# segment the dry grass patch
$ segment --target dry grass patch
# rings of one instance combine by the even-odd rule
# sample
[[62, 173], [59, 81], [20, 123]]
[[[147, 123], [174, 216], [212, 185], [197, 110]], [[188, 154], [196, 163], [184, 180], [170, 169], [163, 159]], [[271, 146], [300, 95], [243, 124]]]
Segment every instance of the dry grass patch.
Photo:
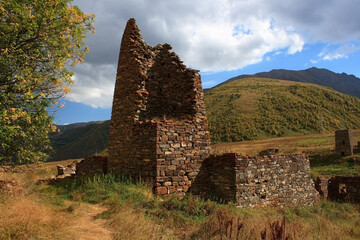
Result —
[[0, 209], [0, 239], [56, 239], [71, 239], [74, 235], [74, 231], [72, 228], [72, 221], [70, 215], [64, 212], [54, 212], [53, 209], [38, 202], [36, 198], [31, 196], [21, 197], [13, 197], [1, 196]]
[[111, 228], [115, 230], [114, 239], [130, 240], [134, 239], [141, 240], [149, 240], [154, 239], [158, 240], [163, 239], [174, 239], [174, 235], [172, 234], [170, 229], [164, 228], [160, 221], [156, 221], [150, 217], [145, 215], [144, 214], [141, 209], [135, 209], [131, 207], [125, 205], [117, 210], [117, 212], [111, 216], [111, 219], [109, 220]]

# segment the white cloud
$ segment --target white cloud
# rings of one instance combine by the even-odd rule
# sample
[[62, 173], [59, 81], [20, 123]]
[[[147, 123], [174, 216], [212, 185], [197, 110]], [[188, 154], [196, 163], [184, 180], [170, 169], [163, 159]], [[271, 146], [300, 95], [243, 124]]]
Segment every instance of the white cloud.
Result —
[[[360, 40], [360, 17], [358, 0], [328, 0], [325, 5], [323, 1], [303, 0], [284, 1], [280, 0], [254, 0], [250, 1], [224, 0], [197, 1], [191, 0], [174, 1], [158, 0], [147, 1], [142, 0], [75, 0], [74, 4], [78, 5], [86, 13], [95, 13], [97, 33], [86, 40], [91, 52], [85, 58], [86, 63], [75, 69], [76, 83], [67, 99], [91, 105], [95, 107], [110, 107], [111, 105], [115, 75], [121, 37], [127, 20], [132, 17], [136, 18], [145, 40], [149, 44], [154, 45], [167, 42], [173, 46], [173, 50], [177, 52], [186, 65], [204, 71], [212, 72], [237, 69], [263, 61], [266, 54], [279, 52], [287, 54], [293, 54], [302, 51], [304, 44], [309, 41], [335, 42], [339, 43], [353, 39]], [[329, 55], [329, 58], [337, 58]]]
[[360, 46], [356, 46], [355, 44], [347, 44], [337, 48], [334, 50], [329, 49], [329, 46], [324, 48], [318, 55], [322, 60], [334, 60], [344, 58], [348, 58], [348, 55], [352, 53], [360, 50]]
[[111, 107], [114, 89], [116, 69], [114, 65], [96, 65], [85, 63], [78, 66], [74, 80], [75, 84], [72, 86], [70, 94], [67, 95], [66, 98], [71, 101], [83, 103], [91, 106], [95, 108], [99, 107], [104, 108]]

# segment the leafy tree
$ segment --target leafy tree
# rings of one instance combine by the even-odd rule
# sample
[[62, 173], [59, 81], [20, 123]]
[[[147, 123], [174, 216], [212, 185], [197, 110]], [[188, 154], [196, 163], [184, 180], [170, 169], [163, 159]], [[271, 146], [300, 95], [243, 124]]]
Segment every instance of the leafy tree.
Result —
[[85, 14], [76, 6], [71, 5], [72, 0], [0, 0], [0, 165], [9, 164], [20, 164], [34, 162], [45, 159], [48, 155], [43, 151], [49, 147], [48, 132], [57, 129], [52, 124], [53, 117], [47, 112], [50, 107], [60, 108], [64, 106], [56, 102], [67, 92], [72, 83], [70, 67], [82, 62], [84, 57], [88, 50], [83, 41], [88, 31], [94, 31], [92, 24], [95, 17], [91, 14]]

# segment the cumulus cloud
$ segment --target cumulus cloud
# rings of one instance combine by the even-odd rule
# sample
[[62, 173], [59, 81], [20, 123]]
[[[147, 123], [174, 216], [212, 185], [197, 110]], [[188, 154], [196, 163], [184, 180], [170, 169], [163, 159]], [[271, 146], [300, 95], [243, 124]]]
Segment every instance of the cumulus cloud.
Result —
[[73, 79], [75, 83], [71, 90], [70, 94], [67, 95], [67, 99], [71, 101], [83, 103], [91, 106], [95, 108], [99, 107], [104, 108], [111, 107], [112, 99], [114, 88], [114, 82], [116, 71], [115, 66], [110, 64], [101, 64], [97, 65], [85, 63], [77, 66], [76, 74]]
[[354, 44], [345, 44], [347, 45], [343, 45], [333, 50], [328, 47], [326, 47], [317, 55], [323, 60], [334, 60], [343, 58], [347, 58], [349, 54], [360, 50], [360, 46], [358, 46]]
[[264, 56], [269, 53], [293, 54], [302, 51], [304, 44], [309, 41], [339, 42], [351, 39], [360, 39], [360, 18], [357, 0], [328, 0], [325, 5], [323, 1], [303, 0], [286, 1], [278, 0], [255, 0], [249, 1], [227, 0], [192, 1], [188, 0], [177, 1], [155, 0], [150, 1], [140, 0], [106, 0], [102, 1], [88, 0], [75, 0], [74, 4], [78, 5], [85, 13], [95, 13], [97, 33], [89, 36], [86, 42], [90, 48], [90, 52], [85, 59], [86, 63], [81, 65], [75, 69], [75, 78], [76, 82], [68, 99], [90, 105], [94, 107], [111, 107], [116, 68], [121, 38], [126, 22], [130, 18], [136, 18], [144, 39], [150, 45], [167, 42], [172, 45], [173, 49], [188, 66], [205, 71], [213, 72], [238, 69], [264, 60]]

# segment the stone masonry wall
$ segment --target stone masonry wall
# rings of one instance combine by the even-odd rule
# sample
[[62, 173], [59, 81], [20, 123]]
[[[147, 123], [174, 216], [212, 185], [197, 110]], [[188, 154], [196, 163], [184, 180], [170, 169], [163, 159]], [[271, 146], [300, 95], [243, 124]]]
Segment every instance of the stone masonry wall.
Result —
[[236, 202], [236, 160], [237, 156], [234, 152], [221, 155], [211, 155], [210, 157], [203, 161], [199, 174], [193, 185], [191, 192], [195, 194], [199, 195], [203, 197], [226, 202]]
[[197, 71], [186, 67], [175, 53], [171, 51], [171, 46], [167, 44], [152, 47], [147, 45], [142, 38], [134, 19], [130, 19], [125, 29], [121, 45], [116, 80], [110, 128], [108, 169], [110, 172], [119, 171], [137, 178], [145, 179], [153, 184], [154, 191], [160, 194], [166, 194], [175, 192], [182, 194], [189, 189], [199, 170], [201, 163], [210, 153], [210, 141], [208, 129], [200, 75]]
[[310, 176], [310, 165], [308, 157], [303, 154], [291, 154], [289, 155], [273, 155], [261, 157], [256, 157], [238, 156], [236, 160], [236, 183], [237, 187], [236, 196], [236, 204], [240, 206], [246, 206], [267, 205], [274, 206], [293, 205], [310, 205], [316, 202], [319, 197], [318, 193], [314, 187], [314, 183]]
[[209, 196], [214, 195], [228, 201], [234, 201], [236, 205], [244, 207], [265, 206], [304, 205], [310, 205], [316, 202], [319, 197], [319, 193], [315, 190], [313, 181], [310, 177], [310, 170], [309, 159], [304, 154], [282, 155], [273, 155], [261, 157], [251, 157], [234, 154], [227, 154], [220, 156], [213, 156], [203, 162], [202, 171], [197, 178], [194, 191]]
[[207, 130], [207, 126], [190, 120], [183, 122], [164, 121], [158, 123], [158, 138], [156, 154], [157, 154], [157, 167], [156, 192], [160, 194], [175, 193], [173, 192], [182, 193], [187, 192], [196, 178], [203, 160], [209, 156], [210, 147], [209, 144], [210, 139]]

